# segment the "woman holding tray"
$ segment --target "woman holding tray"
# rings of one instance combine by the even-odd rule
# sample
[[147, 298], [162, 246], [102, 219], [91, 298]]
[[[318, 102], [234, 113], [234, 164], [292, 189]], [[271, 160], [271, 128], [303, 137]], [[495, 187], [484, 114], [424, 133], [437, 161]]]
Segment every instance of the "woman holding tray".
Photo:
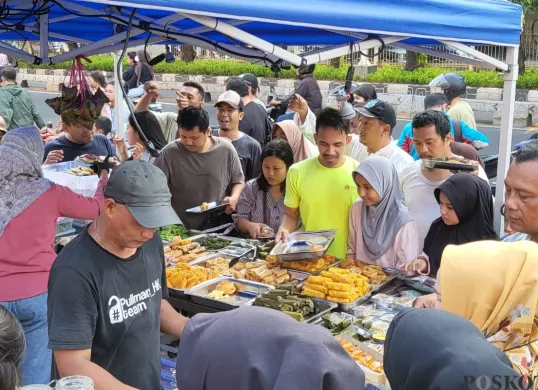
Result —
[[[406, 206], [396, 171], [390, 160], [379, 156], [371, 156], [358, 167], [353, 174], [360, 198], [352, 206], [349, 219], [349, 232], [347, 258], [387, 268], [397, 268], [406, 264], [414, 262], [420, 252], [418, 230]], [[428, 269], [428, 262], [421, 260], [420, 269]]]
[[262, 173], [257, 179], [253, 179], [247, 182], [239, 198], [236, 208], [236, 212], [233, 216], [237, 229], [255, 239], [266, 236], [272, 236], [279, 228], [284, 212], [284, 199], [286, 180], [288, 169], [294, 162], [293, 152], [289, 144], [283, 140], [270, 141], [263, 149], [261, 154], [262, 166]]

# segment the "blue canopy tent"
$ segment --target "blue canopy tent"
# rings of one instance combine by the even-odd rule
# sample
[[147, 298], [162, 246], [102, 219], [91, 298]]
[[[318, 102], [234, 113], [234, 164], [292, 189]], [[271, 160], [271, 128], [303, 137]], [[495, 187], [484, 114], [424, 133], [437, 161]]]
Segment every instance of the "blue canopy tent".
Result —
[[[129, 46], [157, 43], [173, 42], [193, 45], [254, 62], [279, 67], [283, 61], [294, 65], [311, 64], [345, 55], [353, 51], [364, 51], [391, 45], [414, 51], [433, 55], [487, 69], [496, 69], [504, 73], [503, 114], [501, 128], [498, 177], [502, 179], [507, 173], [511, 143], [516, 83], [518, 75], [518, 51], [522, 26], [522, 7], [505, 0], [387, 0], [375, 2], [368, 0], [311, 0], [305, 1], [267, 0], [124, 0], [7, 0], [0, 11], [0, 51], [31, 62], [51, 64], [73, 59], [77, 55], [90, 55], [113, 52], [124, 48], [128, 28], [130, 33]], [[41, 53], [39, 59], [4, 42], [11, 40], [41, 40]], [[81, 48], [52, 57], [48, 55], [48, 41], [62, 41], [82, 43]], [[471, 47], [485, 44], [507, 47], [506, 63], [490, 57]], [[279, 45], [324, 45], [324, 49], [299, 55], [288, 52]], [[501, 179], [497, 185], [495, 214], [498, 230], [502, 229], [501, 207], [504, 197], [504, 186]], [[431, 51], [423, 46], [441, 44], [449, 46], [466, 56]]]

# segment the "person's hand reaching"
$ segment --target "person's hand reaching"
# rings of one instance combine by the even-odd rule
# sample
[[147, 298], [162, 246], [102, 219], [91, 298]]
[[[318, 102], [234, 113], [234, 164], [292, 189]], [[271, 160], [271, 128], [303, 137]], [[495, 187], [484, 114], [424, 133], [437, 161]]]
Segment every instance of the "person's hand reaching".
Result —
[[63, 150], [54, 150], [49, 152], [44, 163], [45, 165], [58, 163], [62, 161], [63, 161], [64, 156], [63, 154]]

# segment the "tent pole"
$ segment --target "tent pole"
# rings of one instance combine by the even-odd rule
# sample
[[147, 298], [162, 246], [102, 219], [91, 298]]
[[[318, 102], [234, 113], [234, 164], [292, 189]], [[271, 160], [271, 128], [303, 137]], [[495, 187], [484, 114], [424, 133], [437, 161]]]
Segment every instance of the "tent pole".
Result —
[[486, 69], [496, 70], [497, 68], [493, 65], [479, 60], [463, 57], [456, 55], [426, 48], [407, 44], [399, 42], [392, 45], [409, 51], [413, 51], [419, 53], [423, 53], [428, 55], [437, 57], [445, 59], [452, 61], [465, 63], [474, 66], [481, 68]]
[[[114, 67], [114, 79], [115, 101], [115, 115], [114, 120], [116, 124], [116, 135], [122, 139], [124, 134], [123, 113], [123, 94], [120, 83], [123, 81], [118, 78], [118, 61], [120, 57], [118, 53], [114, 51], [113, 55]], [[122, 64], [119, 64], [119, 69], [120, 75], [122, 72]]]
[[43, 62], [49, 57], [48, 48], [49, 26], [49, 15], [48, 13], [41, 15], [40, 14], [39, 19], [39, 23], [40, 31], [39, 30], [40, 37], [40, 56]]
[[[331, 47], [317, 51], [313, 53], [306, 53], [303, 57], [307, 62], [307, 64], [312, 64], [347, 55], [351, 52], [349, 43], [335, 47]], [[353, 51], [367, 50], [379, 47], [382, 45], [380, 41], [376, 39], [371, 39], [364, 41], [355, 43], [353, 46]], [[382, 38], [386, 46], [387, 45], [407, 39], [407, 37], [399, 36], [390, 36]]]
[[222, 33], [229, 37], [239, 40], [266, 53], [270, 53], [294, 65], [299, 66], [302, 64], [302, 58], [292, 53], [257, 37], [240, 29], [218, 19], [211, 17], [182, 13], [182, 15], [199, 23]]
[[504, 232], [504, 219], [501, 213], [501, 208], [504, 203], [504, 180], [509, 168], [512, 143], [512, 136], [513, 124], [515, 101], [516, 85], [518, 77], [518, 47], [507, 47], [507, 63], [510, 68], [504, 75], [504, 79], [502, 109], [502, 115], [499, 142], [499, 148], [496, 190], [495, 196], [494, 215], [495, 227], [497, 232], [501, 237]]
[[[501, 61], [491, 57], [485, 54], [462, 43], [439, 39], [439, 41], [445, 45], [461, 51], [477, 59], [488, 63], [505, 72], [509, 72], [509, 66], [505, 63]], [[509, 47], [506, 48], [509, 49]]]
[[19, 49], [13, 46], [0, 41], [0, 51], [5, 54], [9, 56], [12, 56], [24, 61], [31, 62], [29, 63], [34, 63], [37, 57]]

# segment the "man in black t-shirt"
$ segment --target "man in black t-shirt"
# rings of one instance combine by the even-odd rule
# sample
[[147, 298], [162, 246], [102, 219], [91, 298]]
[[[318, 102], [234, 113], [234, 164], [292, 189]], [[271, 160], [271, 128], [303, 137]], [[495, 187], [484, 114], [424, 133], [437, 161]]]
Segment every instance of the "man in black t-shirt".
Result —
[[113, 171], [105, 191], [104, 207], [99, 217], [82, 233], [63, 249], [52, 267], [49, 279], [48, 312], [49, 348], [53, 350], [56, 364], [61, 376], [80, 375], [91, 377], [96, 389], [119, 390], [130, 389], [151, 390], [160, 389], [160, 331], [180, 338], [187, 320], [175, 311], [165, 299], [168, 295], [166, 279], [163, 245], [156, 228], [181, 222], [171, 206], [171, 196], [164, 173], [154, 165], [138, 161], [131, 161], [123, 164]]
[[233, 91], [239, 94], [242, 100], [244, 117], [239, 124], [239, 130], [253, 138], [263, 147], [271, 132], [271, 130], [266, 110], [262, 106], [250, 100], [248, 85], [241, 77], [233, 77], [226, 83], [226, 91]]

